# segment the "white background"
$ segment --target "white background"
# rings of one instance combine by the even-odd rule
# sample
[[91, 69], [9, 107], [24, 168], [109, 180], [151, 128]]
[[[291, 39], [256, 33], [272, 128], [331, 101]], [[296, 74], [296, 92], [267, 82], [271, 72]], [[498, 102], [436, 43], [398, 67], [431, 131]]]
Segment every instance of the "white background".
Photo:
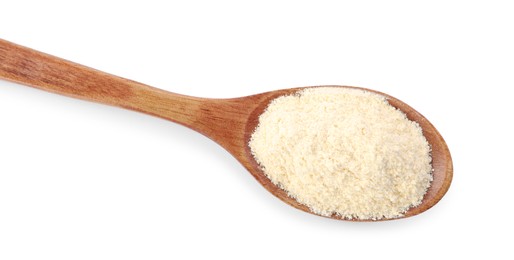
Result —
[[447, 257], [512, 258], [512, 241], [508, 241], [514, 231], [511, 210], [513, 195], [513, 106], [511, 91], [514, 86], [514, 10], [507, 1], [326, 1], [181, 1], [91, 1], [10, 1], [1, 5], [0, 38], [8, 40], [115, 74], [174, 92], [203, 97], [235, 97], [284, 88], [329, 84], [362, 86], [390, 94], [413, 106], [430, 120], [446, 139], [454, 159], [454, 179], [448, 194], [432, 209], [414, 218], [378, 223], [354, 223], [331, 220], [307, 214], [286, 205], [268, 193], [227, 152], [205, 137], [181, 126], [156, 118], [116, 108], [63, 97], [0, 80], [0, 259], [287, 259], [399, 259]]

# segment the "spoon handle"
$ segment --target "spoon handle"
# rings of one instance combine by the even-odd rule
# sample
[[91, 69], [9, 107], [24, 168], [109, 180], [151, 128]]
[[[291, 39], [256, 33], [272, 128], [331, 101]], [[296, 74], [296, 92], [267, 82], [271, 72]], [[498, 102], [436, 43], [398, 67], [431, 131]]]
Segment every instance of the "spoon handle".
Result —
[[0, 39], [0, 79], [16, 82], [50, 92], [76, 98], [134, 110], [160, 117], [189, 126], [195, 121], [195, 116], [203, 99], [175, 94], [103, 72], [53, 56]]

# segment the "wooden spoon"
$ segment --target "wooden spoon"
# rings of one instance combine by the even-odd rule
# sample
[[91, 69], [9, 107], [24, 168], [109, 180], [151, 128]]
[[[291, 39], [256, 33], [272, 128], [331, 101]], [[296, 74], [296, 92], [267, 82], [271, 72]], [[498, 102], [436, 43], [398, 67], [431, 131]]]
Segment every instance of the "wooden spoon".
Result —
[[[141, 112], [166, 119], [183, 125], [207, 136], [229, 151], [269, 192], [288, 204], [298, 209], [314, 214], [305, 206], [288, 196], [286, 192], [275, 185], [266, 177], [254, 159], [247, 144], [258, 123], [258, 118], [272, 100], [280, 96], [297, 92], [300, 88], [279, 90], [245, 97], [228, 99], [207, 99], [175, 94], [90, 68], [43, 53], [5, 41], [0, 39], [0, 78], [30, 86], [58, 94], [124, 108]], [[435, 205], [446, 193], [452, 180], [453, 170], [451, 157], [445, 141], [433, 125], [419, 113], [409, 106], [396, 98], [373, 90], [365, 89], [386, 96], [390, 104], [404, 112], [409, 119], [419, 123], [432, 149], [434, 180], [420, 205], [407, 211], [403, 217], [409, 217], [425, 211]], [[342, 219], [334, 214], [331, 218]]]

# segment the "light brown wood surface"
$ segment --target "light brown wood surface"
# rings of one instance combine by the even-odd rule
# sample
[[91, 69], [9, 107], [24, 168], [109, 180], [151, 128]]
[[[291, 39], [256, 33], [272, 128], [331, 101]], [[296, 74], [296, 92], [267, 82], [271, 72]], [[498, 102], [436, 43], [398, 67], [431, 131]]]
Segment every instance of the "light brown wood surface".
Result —
[[[296, 208], [311, 213], [307, 207], [287, 196], [286, 192], [274, 185], [263, 173], [253, 158], [247, 145], [250, 137], [258, 122], [258, 118], [270, 101], [279, 96], [294, 93], [301, 88], [279, 90], [240, 98], [226, 99], [209, 99], [180, 95], [155, 88], [90, 68], [46, 54], [21, 46], [0, 39], [0, 79], [8, 80], [58, 94], [80, 99], [121, 107], [159, 117], [184, 125], [209, 137], [227, 150], [242, 163], [261, 185], [281, 200]], [[406, 212], [405, 217], [416, 215], [434, 206], [446, 193], [451, 183], [453, 172], [452, 160], [447, 145], [435, 127], [423, 116], [405, 103], [386, 94], [366, 89], [387, 96], [390, 104], [406, 113], [408, 118], [419, 123], [432, 149], [434, 180], [423, 200], [422, 204]], [[341, 219], [334, 215], [333, 219]]]

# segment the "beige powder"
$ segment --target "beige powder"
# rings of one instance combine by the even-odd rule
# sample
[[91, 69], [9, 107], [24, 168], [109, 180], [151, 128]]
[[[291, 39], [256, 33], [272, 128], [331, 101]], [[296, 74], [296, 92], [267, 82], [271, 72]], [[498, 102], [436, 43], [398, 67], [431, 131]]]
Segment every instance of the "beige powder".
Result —
[[432, 180], [430, 147], [418, 124], [406, 118], [405, 114], [390, 105], [384, 96], [357, 89], [322, 87], [305, 89], [294, 95], [283, 96], [273, 100], [259, 119], [259, 124], [252, 136], [249, 146], [256, 160], [271, 181], [286, 191], [299, 202], [307, 206], [315, 213], [326, 216], [335, 214], [345, 218], [371, 219], [392, 218], [398, 217], [411, 207], [419, 205]]

